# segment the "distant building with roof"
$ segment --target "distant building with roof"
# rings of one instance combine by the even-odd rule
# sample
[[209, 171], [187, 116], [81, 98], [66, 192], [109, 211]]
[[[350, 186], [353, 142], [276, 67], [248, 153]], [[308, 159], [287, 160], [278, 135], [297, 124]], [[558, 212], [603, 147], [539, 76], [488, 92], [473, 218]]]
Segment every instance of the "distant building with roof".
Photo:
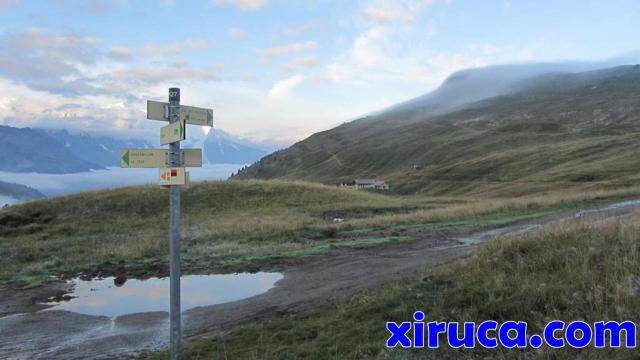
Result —
[[347, 187], [352, 188], [356, 190], [366, 189], [379, 190], [389, 190], [389, 186], [386, 182], [373, 179], [358, 179], [346, 184], [341, 184], [342, 187]]

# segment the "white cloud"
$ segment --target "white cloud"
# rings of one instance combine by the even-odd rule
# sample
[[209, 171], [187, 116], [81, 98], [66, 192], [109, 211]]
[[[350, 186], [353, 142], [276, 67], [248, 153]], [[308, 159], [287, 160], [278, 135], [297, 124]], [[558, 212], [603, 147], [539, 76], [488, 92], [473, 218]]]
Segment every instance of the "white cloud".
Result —
[[[423, 93], [437, 86], [451, 73], [462, 69], [482, 66], [498, 62], [529, 60], [531, 51], [499, 47], [489, 44], [473, 45], [457, 51], [436, 51], [430, 48], [424, 43], [415, 43], [413, 38], [416, 29], [404, 26], [395, 26], [414, 22], [419, 13], [427, 9], [434, 4], [435, 0], [372, 0], [364, 3], [362, 13], [368, 20], [369, 26], [352, 40], [352, 45], [347, 51], [334, 57], [325, 67], [321, 77], [340, 86], [349, 86], [403, 89], [409, 87], [422, 88]], [[431, 22], [427, 22], [427, 28], [422, 38], [427, 38], [435, 34], [435, 25]]]
[[149, 43], [139, 48], [133, 48], [117, 47], [113, 48], [109, 51], [108, 56], [115, 60], [124, 61], [130, 60], [135, 56], [165, 56], [178, 54], [185, 50], [204, 50], [208, 48], [210, 44], [209, 41], [202, 39], [185, 39], [178, 42], [172, 42], [161, 44]]
[[141, 59], [132, 64], [111, 60], [115, 57], [124, 60], [140, 55], [160, 55], [175, 54], [185, 47], [198, 48], [206, 46], [203, 41], [189, 40], [159, 46], [152, 44], [136, 49], [116, 48], [107, 53], [101, 47], [101, 39], [90, 37], [62, 36], [38, 28], [30, 28], [14, 33], [0, 34], [0, 91], [5, 94], [0, 102], [0, 122], [13, 126], [27, 126], [63, 128], [101, 133], [114, 133], [129, 137], [153, 133], [153, 127], [144, 122], [144, 99], [166, 98], [167, 88], [173, 85], [180, 86], [218, 82], [221, 65], [195, 67], [184, 61], [152, 60]]
[[234, 6], [242, 10], [249, 11], [254, 11], [266, 5], [268, 0], [212, 0], [211, 3], [215, 5], [227, 5]]
[[320, 58], [317, 56], [309, 56], [297, 58], [292, 61], [284, 66], [284, 71], [292, 71], [299, 68], [309, 69], [317, 67], [320, 63]]
[[114, 82], [129, 84], [155, 84], [170, 81], [192, 80], [195, 81], [213, 81], [218, 80], [218, 68], [214, 66], [203, 68], [193, 68], [189, 67], [188, 63], [182, 62], [176, 62], [172, 66], [160, 67], [154, 67], [132, 68], [114, 71], [110, 76]]
[[269, 98], [277, 100], [289, 96], [295, 88], [301, 84], [306, 78], [302, 75], [298, 74], [286, 79], [276, 82], [271, 88], [268, 93]]
[[[146, 133], [151, 127], [145, 124], [143, 108], [129, 102], [125, 102], [112, 96], [98, 96], [88, 95], [72, 97], [31, 89], [25, 86], [12, 83], [4, 79], [0, 79], [0, 91], [5, 94], [12, 94], [5, 97], [0, 105], [0, 123], [17, 127], [29, 126], [36, 127], [62, 128], [85, 131], [96, 133], [108, 133], [117, 134], [128, 137], [138, 136]], [[127, 128], [118, 128], [116, 124], [127, 124]], [[122, 102], [124, 106], [108, 106]]]
[[[181, 59], [192, 58], [184, 51], [206, 49], [214, 44], [214, 40], [192, 39], [171, 42], [141, 43], [125, 47], [107, 47], [99, 39], [37, 29], [0, 33], [0, 90], [6, 96], [0, 97], [0, 122], [14, 126], [49, 126], [100, 132], [113, 132], [127, 137], [147, 135], [157, 141], [157, 123], [144, 121], [145, 99], [166, 100], [168, 86], [182, 86], [184, 104], [212, 107], [216, 110], [216, 125], [226, 130], [256, 139], [298, 140], [314, 132], [426, 92], [435, 87], [453, 71], [494, 63], [528, 59], [540, 53], [547, 41], [532, 50], [530, 41], [527, 46], [508, 48], [487, 44], [467, 45], [463, 48], [455, 44], [449, 52], [437, 51], [429, 47], [425, 38], [435, 33], [434, 25], [420, 15], [420, 11], [427, 9], [431, 1], [405, 0], [362, 0], [363, 5], [354, 14], [362, 31], [352, 38], [332, 32], [327, 27], [328, 51], [317, 51], [319, 44], [302, 35], [324, 24], [316, 22], [286, 22], [263, 40], [280, 42], [256, 45], [253, 55], [262, 61], [275, 63], [266, 66], [250, 61], [216, 65], [210, 56], [193, 60], [196, 66]], [[263, 6], [267, 1], [249, 2], [224, 0], [215, 5], [232, 5], [249, 10]], [[246, 27], [223, 27], [223, 35], [235, 38], [244, 36]], [[265, 88], [265, 79], [272, 79]], [[271, 114], [265, 123], [264, 114]]]
[[410, 14], [402, 11], [396, 10], [391, 10], [372, 8], [366, 8], [363, 13], [366, 18], [370, 21], [378, 24], [399, 23], [408, 23], [413, 21], [413, 16]]
[[317, 44], [312, 41], [308, 41], [303, 43], [294, 43], [280, 46], [276, 47], [266, 48], [257, 50], [258, 53], [262, 60], [268, 62], [274, 57], [290, 54], [297, 53], [314, 50], [317, 48]]
[[228, 27], [226, 33], [227, 31], [227, 35], [235, 39], [241, 38], [245, 36], [247, 34], [246, 33], [242, 28], [236, 27]]
[[374, 1], [362, 11], [362, 13], [366, 20], [376, 25], [401, 24], [407, 24], [413, 22], [417, 14], [433, 4], [433, 0], [377, 0], [379, 1]]
[[28, 28], [19, 32], [0, 34], [0, 75], [15, 82], [26, 84], [30, 87], [56, 92], [74, 93], [79, 92], [90, 92], [94, 91], [89, 83], [83, 77], [78, 67], [85, 65], [95, 65], [100, 57], [100, 50], [98, 46], [102, 41], [96, 37], [61, 36], [36, 28]]
[[496, 55], [479, 56], [471, 49], [460, 53], [448, 52], [437, 52], [423, 46], [417, 46], [410, 42], [398, 41], [398, 31], [385, 27], [372, 27], [354, 39], [351, 48], [345, 53], [336, 57], [326, 66], [324, 75], [327, 80], [342, 86], [371, 86], [384, 87], [386, 83], [389, 88], [402, 88], [410, 84], [421, 87], [424, 92], [438, 85], [451, 73], [461, 69], [482, 66], [490, 63], [489, 59]]
[[116, 48], [112, 48], [108, 53], [108, 56], [114, 60], [121, 61], [128, 61], [134, 58], [134, 50], [129, 48], [115, 47]]
[[100, 0], [90, 0], [83, 4], [79, 8], [80, 10], [94, 15], [103, 15], [112, 11], [114, 8], [112, 3], [107, 2]]
[[310, 21], [302, 23], [296, 26], [285, 28], [284, 33], [288, 36], [295, 37], [317, 29], [321, 26], [320, 22], [316, 21]]

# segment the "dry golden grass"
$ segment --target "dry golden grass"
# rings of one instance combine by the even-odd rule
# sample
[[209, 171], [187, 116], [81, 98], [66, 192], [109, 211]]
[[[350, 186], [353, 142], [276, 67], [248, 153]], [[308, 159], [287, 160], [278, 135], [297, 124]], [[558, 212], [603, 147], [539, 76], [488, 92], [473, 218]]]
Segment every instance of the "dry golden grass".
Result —
[[[305, 248], [315, 252], [326, 238], [334, 238], [344, 231], [412, 224], [458, 222], [463, 221], [493, 225], [488, 219], [506, 222], [521, 219], [513, 216], [539, 216], [599, 199], [623, 198], [640, 195], [640, 188], [547, 193], [542, 195], [517, 198], [485, 198], [411, 197], [389, 196], [314, 184], [280, 181], [228, 181], [197, 183], [186, 190], [183, 197], [183, 242], [185, 265], [198, 268], [241, 263], [272, 256], [284, 251], [299, 250], [295, 255], [305, 255]], [[38, 282], [65, 271], [88, 269], [105, 262], [145, 263], [151, 261], [165, 261], [167, 252], [168, 201], [166, 192], [154, 186], [141, 186], [90, 192], [14, 206], [0, 211], [0, 281]], [[343, 218], [344, 222], [334, 224], [333, 217]]]
[[[565, 321], [583, 320], [587, 322], [637, 320], [640, 312], [640, 211], [618, 218], [605, 218], [600, 215], [589, 215], [561, 222], [533, 233], [493, 240], [486, 243], [473, 255], [447, 267], [360, 293], [349, 298], [336, 300], [298, 317], [265, 324], [244, 326], [220, 337], [202, 339], [190, 344], [185, 350], [187, 359], [222, 359], [226, 358], [271, 359], [460, 359], [637, 359], [637, 349], [596, 349], [592, 346], [582, 349], [551, 349], [543, 346], [540, 350], [484, 349], [480, 348], [455, 350], [445, 345], [438, 349], [390, 350], [383, 348], [388, 335], [384, 325], [386, 321], [410, 321], [414, 310], [424, 311], [430, 321], [473, 321], [477, 323], [487, 320], [504, 321], [508, 320], [527, 321], [529, 334], [541, 333], [545, 322], [557, 319]], [[166, 352], [151, 356], [156, 359], [168, 358]]]
[[[509, 198], [500, 197], [496, 198], [448, 198], [449, 205], [439, 207], [434, 209], [418, 210], [405, 214], [382, 215], [371, 219], [357, 219], [346, 223], [342, 226], [363, 227], [377, 225], [393, 225], [405, 223], [415, 223], [441, 221], [453, 219], [460, 219], [498, 213], [507, 213], [539, 208], [564, 206], [577, 208], [582, 203], [587, 206], [594, 201], [619, 198], [628, 198], [640, 196], [640, 186], [621, 189], [604, 190], [606, 189], [563, 191], [550, 192], [538, 195]], [[439, 198], [424, 198], [435, 200]]]

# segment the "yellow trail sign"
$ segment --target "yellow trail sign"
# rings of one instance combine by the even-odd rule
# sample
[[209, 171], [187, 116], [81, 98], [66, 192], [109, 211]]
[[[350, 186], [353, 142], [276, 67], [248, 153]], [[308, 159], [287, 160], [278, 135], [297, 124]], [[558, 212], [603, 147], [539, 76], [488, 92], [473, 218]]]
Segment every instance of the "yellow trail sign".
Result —
[[163, 127], [160, 130], [160, 144], [163, 145], [169, 144], [171, 143], [185, 140], [186, 136], [185, 131], [185, 120], [180, 121], [176, 122]]
[[[120, 162], [121, 168], [163, 168], [169, 166], [168, 159], [168, 149], [120, 149]], [[182, 166], [189, 167], [202, 167], [202, 149], [183, 149], [181, 152]]]
[[[195, 125], [208, 126], [213, 127], [213, 110], [211, 109], [180, 105], [180, 120], [184, 120], [186, 124]], [[152, 120], [169, 121], [168, 109], [169, 103], [147, 100], [147, 119]]]
[[159, 168], [159, 174], [158, 178], [160, 186], [181, 185], [187, 185], [187, 173], [184, 167], [174, 167], [172, 168]]
[[182, 157], [181, 155], [182, 161], [182, 165], [186, 167], [202, 167], [202, 149], [181, 149]]

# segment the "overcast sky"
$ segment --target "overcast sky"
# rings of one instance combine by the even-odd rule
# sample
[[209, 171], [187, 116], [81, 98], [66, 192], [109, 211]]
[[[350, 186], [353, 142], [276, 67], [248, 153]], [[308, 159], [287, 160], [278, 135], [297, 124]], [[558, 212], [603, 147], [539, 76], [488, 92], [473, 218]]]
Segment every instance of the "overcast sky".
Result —
[[215, 108], [215, 126], [243, 137], [289, 143], [362, 115], [423, 94], [437, 87], [450, 73], [465, 68], [514, 62], [574, 60], [601, 60], [638, 50], [640, 0], [507, 1], [503, 0], [323, 0], [97, 1], [48, 1], [0, 0], [0, 124], [15, 126], [42, 126], [130, 136], [157, 137], [158, 123], [145, 120], [146, 99], [166, 100], [168, 86], [181, 86], [183, 104]]

